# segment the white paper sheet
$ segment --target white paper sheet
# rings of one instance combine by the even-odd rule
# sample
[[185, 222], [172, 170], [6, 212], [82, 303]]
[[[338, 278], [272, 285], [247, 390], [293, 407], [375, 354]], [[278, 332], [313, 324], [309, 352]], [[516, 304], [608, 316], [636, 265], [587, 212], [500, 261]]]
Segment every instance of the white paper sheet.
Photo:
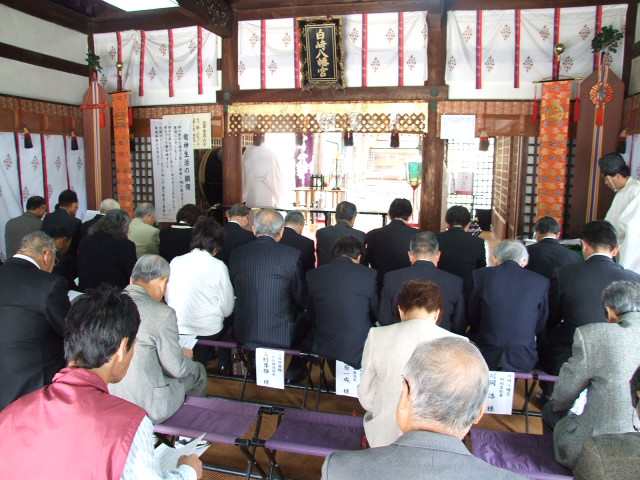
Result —
[[159, 445], [155, 450], [154, 455], [154, 462], [158, 471], [165, 472], [176, 468], [179, 458], [184, 455], [189, 455], [196, 454], [199, 458], [210, 446], [209, 442], [203, 441], [205, 434], [202, 434], [201, 436], [184, 445], [179, 445], [177, 444], [175, 448], [164, 444]]
[[581, 415], [583, 412], [587, 402], [587, 395], [588, 389], [584, 389], [574, 403], [570, 411], [576, 415]]
[[260, 386], [280, 389], [284, 389], [284, 380], [285, 376], [284, 369], [284, 351], [261, 348], [256, 349], [255, 362], [256, 360], [256, 384]]
[[357, 370], [345, 363], [336, 360], [336, 394], [346, 396], [357, 398], [358, 396], [358, 388], [361, 378], [361, 370]]
[[487, 413], [492, 414], [507, 415], [511, 415], [513, 403], [515, 376], [513, 372], [503, 372], [489, 371], [489, 387], [487, 396], [486, 409]]

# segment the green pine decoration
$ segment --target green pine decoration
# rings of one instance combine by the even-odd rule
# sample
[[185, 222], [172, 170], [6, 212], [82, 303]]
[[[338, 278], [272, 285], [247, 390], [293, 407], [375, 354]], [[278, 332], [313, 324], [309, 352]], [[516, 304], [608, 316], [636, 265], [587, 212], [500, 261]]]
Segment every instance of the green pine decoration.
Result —
[[101, 72], [102, 68], [100, 64], [100, 57], [92, 52], [88, 50], [86, 57], [86, 61], [88, 66], [91, 71]]
[[624, 38], [624, 34], [613, 26], [603, 26], [601, 31], [595, 35], [592, 41], [592, 49], [594, 53], [604, 53], [608, 52], [612, 53], [616, 53], [619, 46], [619, 42]]

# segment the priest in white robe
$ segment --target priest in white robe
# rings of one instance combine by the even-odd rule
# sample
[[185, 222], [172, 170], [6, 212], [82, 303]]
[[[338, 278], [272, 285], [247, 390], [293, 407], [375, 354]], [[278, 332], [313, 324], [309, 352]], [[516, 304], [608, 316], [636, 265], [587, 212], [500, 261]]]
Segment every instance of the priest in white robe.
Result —
[[286, 185], [283, 181], [283, 177], [277, 155], [263, 144], [259, 146], [250, 145], [246, 147], [243, 157], [243, 201], [251, 208], [265, 207], [280, 208], [287, 207], [283, 203], [287, 197]]
[[605, 184], [615, 192], [615, 196], [605, 218], [609, 222], [616, 228], [619, 245], [619, 263], [627, 269], [640, 273], [640, 182], [630, 176], [630, 170], [623, 157], [617, 153], [611, 153], [606, 155], [599, 160], [599, 167], [604, 178]]

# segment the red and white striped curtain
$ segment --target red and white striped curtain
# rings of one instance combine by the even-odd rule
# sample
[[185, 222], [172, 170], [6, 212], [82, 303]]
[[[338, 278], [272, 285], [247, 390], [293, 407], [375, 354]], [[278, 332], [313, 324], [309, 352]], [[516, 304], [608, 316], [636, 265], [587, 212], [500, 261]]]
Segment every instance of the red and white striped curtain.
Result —
[[218, 55], [217, 36], [202, 27], [190, 27], [153, 31], [127, 31], [94, 35], [94, 43], [95, 53], [100, 56], [102, 71], [98, 78], [106, 91], [115, 91], [117, 87], [117, 75], [116, 64], [120, 61], [123, 65], [123, 89], [131, 91], [131, 106], [189, 103], [215, 103], [218, 84], [217, 63]]
[[[448, 12], [446, 78], [447, 85], [480, 90], [491, 88], [515, 89], [526, 88], [532, 97], [534, 93], [533, 82], [544, 80], [567, 78], [583, 78], [591, 74], [600, 60], [591, 52], [591, 42], [596, 32], [604, 26], [612, 26], [621, 31], [625, 30], [627, 4], [603, 6], [522, 10], [502, 10], [454, 11]], [[605, 61], [618, 76], [622, 74], [624, 51], [624, 44], [622, 41], [617, 53], [605, 55]], [[560, 57], [554, 56], [554, 48], [559, 42], [565, 45], [565, 51]]]
[[53, 211], [61, 192], [69, 188], [66, 162], [65, 139], [62, 135], [44, 135], [43, 148], [43, 154], [45, 170], [46, 191], [48, 198], [49, 211]]
[[87, 207], [86, 173], [84, 153], [84, 142], [82, 137], [77, 137], [78, 150], [71, 150], [72, 143], [70, 136], [67, 136], [65, 141], [66, 147], [66, 166], [68, 174], [69, 188], [77, 193], [79, 202], [79, 207], [77, 217], [83, 220]]
[[40, 196], [46, 199], [44, 181], [44, 171], [42, 159], [42, 147], [40, 134], [30, 134], [32, 142], [32, 148], [25, 148], [24, 139], [24, 134], [20, 133], [17, 135], [18, 141], [19, 179], [21, 190], [21, 199], [24, 210], [27, 199], [32, 196]]
[[[346, 87], [416, 85], [423, 85], [427, 78], [427, 35], [426, 12], [398, 12], [392, 13], [347, 15], [342, 17], [342, 39]], [[273, 20], [242, 21], [238, 23], [238, 82], [241, 89], [300, 88], [300, 47], [295, 18]]]

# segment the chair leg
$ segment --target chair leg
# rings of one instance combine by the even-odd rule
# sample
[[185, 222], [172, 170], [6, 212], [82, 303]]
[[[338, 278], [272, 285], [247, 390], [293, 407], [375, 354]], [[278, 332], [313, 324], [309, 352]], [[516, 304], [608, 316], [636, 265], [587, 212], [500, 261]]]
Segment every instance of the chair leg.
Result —
[[254, 466], [260, 476], [264, 479], [267, 478], [267, 474], [258, 463], [256, 458], [254, 452], [251, 452], [248, 446], [251, 442], [243, 442], [238, 444], [241, 451], [245, 456], [248, 462], [245, 478], [251, 479], [253, 475]]
[[286, 479], [277, 461], [276, 457], [277, 451], [273, 451], [265, 447], [264, 449], [270, 463], [269, 473], [267, 479], [272, 480], [273, 478], [274, 469], [278, 477], [278, 479], [282, 480]]
[[245, 368], [245, 372], [243, 376], [240, 400], [243, 401], [245, 396], [247, 383], [248, 383], [248, 379], [250, 370], [250, 365], [248, 359], [243, 350], [240, 350], [240, 354], [241, 360]]

